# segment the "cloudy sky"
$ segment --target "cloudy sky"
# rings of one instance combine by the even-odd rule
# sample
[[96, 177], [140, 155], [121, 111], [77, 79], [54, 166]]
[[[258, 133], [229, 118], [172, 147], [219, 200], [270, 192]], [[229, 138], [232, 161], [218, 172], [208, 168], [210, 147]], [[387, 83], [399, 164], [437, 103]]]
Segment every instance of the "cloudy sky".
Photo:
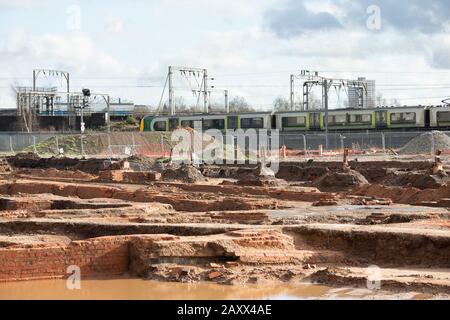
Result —
[[[11, 85], [31, 85], [32, 68], [62, 69], [71, 73], [73, 91], [86, 87], [143, 104], [158, 105], [169, 65], [207, 68], [217, 90], [228, 89], [231, 96], [244, 96], [251, 105], [263, 109], [269, 109], [277, 96], [289, 97], [289, 75], [304, 69], [319, 71], [324, 77], [353, 78], [361, 76], [376, 80], [378, 92], [388, 101], [396, 98], [403, 104], [437, 104], [450, 94], [450, 1], [446, 0], [213, 0], [90, 0], [0, 0], [0, 107], [14, 107]], [[177, 95], [188, 101], [193, 98], [186, 81], [176, 77]], [[42, 77], [38, 85], [60, 85], [57, 81]], [[222, 103], [222, 95], [218, 91], [212, 97], [215, 102]], [[341, 100], [345, 99], [345, 93], [341, 92]]]

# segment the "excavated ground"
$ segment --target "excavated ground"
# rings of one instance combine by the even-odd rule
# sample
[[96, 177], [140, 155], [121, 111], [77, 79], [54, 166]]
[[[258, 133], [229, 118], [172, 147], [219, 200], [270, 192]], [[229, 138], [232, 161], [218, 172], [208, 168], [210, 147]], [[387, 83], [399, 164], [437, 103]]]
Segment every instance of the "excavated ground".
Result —
[[350, 162], [350, 168], [343, 169], [339, 162], [282, 162], [276, 177], [260, 176], [261, 168], [249, 166], [206, 166], [198, 170], [192, 167], [174, 168], [136, 157], [130, 161], [56, 159], [40, 159], [31, 155], [21, 155], [1, 160], [0, 187], [0, 281], [59, 278], [67, 277], [67, 267], [79, 265], [83, 276], [107, 276], [127, 274], [155, 280], [184, 282], [211, 281], [223, 284], [258, 283], [278, 281], [291, 283], [309, 281], [324, 283], [331, 286], [366, 286], [371, 265], [380, 268], [381, 287], [396, 292], [411, 291], [450, 296], [450, 189], [445, 171], [439, 176], [430, 175], [431, 163], [426, 161], [366, 162]]

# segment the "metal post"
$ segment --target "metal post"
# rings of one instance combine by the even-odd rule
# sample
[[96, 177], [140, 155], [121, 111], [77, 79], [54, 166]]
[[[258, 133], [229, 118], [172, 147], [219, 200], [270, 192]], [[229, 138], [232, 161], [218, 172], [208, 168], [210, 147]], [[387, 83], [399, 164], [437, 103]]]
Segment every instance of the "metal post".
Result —
[[107, 136], [108, 140], [107, 138], [108, 142], [108, 150], [110, 154], [111, 155], [112, 155], [111, 140], [110, 133], [108, 133]]
[[435, 154], [435, 141], [433, 132], [431, 132], [431, 155], [434, 156]]
[[13, 145], [12, 140], [12, 136], [11, 135], [9, 136], [10, 148], [11, 152], [14, 153]]
[[228, 90], [224, 90], [225, 102], [225, 108], [227, 115], [229, 112], [228, 96]]
[[341, 150], [345, 151], [344, 150], [344, 136], [341, 134], [339, 135], [340, 137]]
[[303, 85], [303, 98], [302, 111], [309, 111], [309, 85], [306, 81]]
[[33, 92], [36, 92], [36, 70], [33, 70]]
[[203, 83], [204, 87], [203, 91], [204, 95], [204, 112], [207, 113], [208, 113], [208, 89], [207, 82], [208, 78], [207, 71], [206, 69], [203, 69]]
[[80, 135], [81, 147], [81, 155], [83, 156], [85, 155], [84, 150], [83, 135], [83, 134]]
[[107, 96], [107, 112], [106, 119], [105, 119], [107, 123], [107, 132], [109, 135], [110, 131], [110, 96]]
[[[69, 110], [69, 105], [70, 101], [69, 103], [70, 97], [70, 77], [69, 73], [66, 74], [67, 88], [67, 110]], [[53, 114], [53, 109], [52, 111], [52, 116]]]
[[209, 90], [208, 93], [207, 109], [207, 113], [209, 113], [210, 109], [211, 105], [210, 107], [211, 95], [211, 90]]
[[305, 157], [307, 156], [307, 140], [306, 135], [302, 135], [303, 137], [303, 143], [304, 147]]
[[324, 97], [325, 115], [325, 148], [327, 151], [329, 146], [328, 135], [328, 93], [328, 80], [325, 79], [324, 82], [323, 87], [324, 93]]
[[382, 139], [382, 147], [384, 155], [386, 155], [386, 147], [385, 134], [383, 133], [381, 133]]
[[169, 97], [169, 103], [170, 115], [175, 115], [174, 95], [173, 86], [173, 73], [172, 68], [173, 67], [169, 66], [168, 75]]
[[85, 98], [83, 98], [83, 104], [80, 111], [81, 111], [80, 114], [80, 130], [83, 135], [84, 131], [84, 112], [85, 102]]
[[36, 155], [37, 152], [36, 145], [36, 136], [33, 135], [33, 151]]
[[292, 112], [294, 109], [294, 75], [290, 75], [290, 108]]
[[29, 117], [29, 126], [28, 131], [29, 133], [33, 132], [33, 112], [34, 106], [33, 108], [32, 96], [30, 92], [29, 95], [29, 99], [28, 103], [29, 103], [28, 107]]

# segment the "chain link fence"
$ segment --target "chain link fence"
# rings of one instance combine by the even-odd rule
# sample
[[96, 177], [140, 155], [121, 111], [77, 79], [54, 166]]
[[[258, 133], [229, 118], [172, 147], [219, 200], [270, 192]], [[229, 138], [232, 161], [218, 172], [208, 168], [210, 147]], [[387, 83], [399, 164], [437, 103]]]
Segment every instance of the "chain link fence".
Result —
[[32, 152], [44, 157], [60, 155], [75, 157], [126, 157], [139, 154], [154, 157], [166, 157], [170, 156], [171, 144], [169, 133], [144, 133], [138, 132], [102, 133], [72, 134], [42, 133], [15, 133], [0, 133], [0, 153], [5, 154], [14, 154], [28, 152]]
[[328, 140], [325, 134], [320, 133], [316, 134], [300, 134], [280, 133], [280, 145], [285, 145], [287, 148], [297, 150], [319, 150], [321, 145], [324, 149], [331, 150], [340, 150], [347, 148], [359, 150], [382, 149], [400, 149], [410, 141], [424, 133], [422, 132], [382, 132], [378, 133], [345, 133], [347, 134], [332, 133], [328, 134]]
[[[9, 133], [0, 133], [0, 154], [15, 154], [25, 152], [32, 152], [45, 157], [63, 154], [69, 156], [78, 157], [82, 156], [91, 157], [125, 157], [138, 154], [153, 157], [169, 157], [174, 144], [171, 140], [171, 133], [165, 132], [135, 132], [68, 134], [46, 133], [22, 133], [13, 132]], [[279, 139], [278, 144], [273, 144], [279, 147], [285, 146], [291, 154], [295, 152], [299, 155], [310, 156], [320, 156], [337, 157], [341, 155], [344, 148], [349, 148], [353, 153], [380, 154], [393, 154], [413, 139], [423, 134], [425, 132], [383, 132], [349, 133], [343, 134], [331, 133], [327, 136], [323, 133], [316, 133], [304, 134], [279, 132], [277, 136], [272, 131], [270, 139]], [[434, 145], [430, 142], [430, 155], [434, 150]], [[249, 145], [246, 150], [254, 148], [255, 145]], [[258, 141], [256, 149], [260, 149]], [[448, 136], [450, 132], [444, 132]]]

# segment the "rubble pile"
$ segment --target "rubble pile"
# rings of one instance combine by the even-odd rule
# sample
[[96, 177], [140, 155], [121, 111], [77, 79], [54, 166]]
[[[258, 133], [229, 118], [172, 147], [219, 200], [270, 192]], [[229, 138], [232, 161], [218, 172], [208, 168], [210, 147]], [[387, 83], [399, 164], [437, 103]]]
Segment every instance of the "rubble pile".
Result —
[[363, 185], [370, 184], [367, 180], [363, 175], [356, 171], [348, 169], [350, 170], [335, 171], [327, 173], [313, 182], [313, 185], [321, 190], [334, 191], [342, 191], [352, 189]]
[[206, 181], [206, 179], [198, 169], [193, 166], [189, 165], [183, 165], [178, 168], [169, 168], [165, 169], [162, 173], [162, 179], [166, 181], [171, 181], [171, 180], [187, 182], [188, 183], [194, 183], [202, 181]]
[[11, 168], [5, 158], [0, 158], [0, 173], [4, 173], [11, 172]]
[[[433, 131], [431, 132], [427, 132], [415, 138], [406, 144], [399, 152], [401, 154], [434, 154], [435, 149], [446, 150], [450, 150], [450, 137], [444, 133], [439, 131]], [[434, 150], [433, 149], [434, 145]]]

